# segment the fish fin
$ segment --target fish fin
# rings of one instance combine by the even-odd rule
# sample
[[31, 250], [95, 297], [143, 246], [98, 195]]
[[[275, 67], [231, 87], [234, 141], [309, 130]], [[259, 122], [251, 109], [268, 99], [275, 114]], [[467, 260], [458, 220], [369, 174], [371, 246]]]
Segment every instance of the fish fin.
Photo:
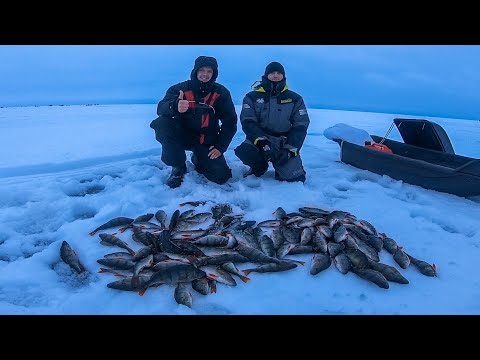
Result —
[[254, 269], [246, 269], [241, 271], [244, 273], [247, 277]]
[[110, 270], [106, 268], [101, 267], [99, 271], [97, 272], [100, 273], [110, 272]]
[[435, 272], [435, 276], [437, 276], [437, 267], [435, 263], [432, 263], [432, 267]]
[[93, 231], [88, 233], [90, 236], [94, 236], [95, 235], [97, 231]]
[[187, 255], [186, 258], [189, 263], [193, 265], [197, 264], [196, 263], [197, 257], [192, 255]]
[[245, 283], [246, 283], [251, 280], [249, 277], [245, 276], [239, 276], [241, 280]]
[[103, 245], [112, 247], [116, 245], [114, 245], [112, 244], [103, 240], [101, 240], [100, 243], [101, 244]]
[[206, 275], [208, 279], [213, 280], [219, 279], [218, 278], [218, 276], [212, 273], [207, 273]]
[[129, 227], [130, 226], [125, 226], [127, 227], [123, 227], [118, 230], [119, 233], [122, 233], [126, 231]]
[[139, 292], [138, 292], [140, 296], [144, 296], [145, 293], [147, 289], [146, 288], [144, 289], [139, 290]]

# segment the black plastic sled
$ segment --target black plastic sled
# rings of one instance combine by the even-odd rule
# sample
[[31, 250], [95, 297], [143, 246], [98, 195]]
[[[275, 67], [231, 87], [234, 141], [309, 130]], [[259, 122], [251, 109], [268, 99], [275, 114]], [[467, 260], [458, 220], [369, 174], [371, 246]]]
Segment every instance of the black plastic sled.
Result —
[[[397, 118], [393, 120], [405, 143], [384, 138], [383, 144], [393, 152], [380, 151], [348, 142], [344, 140], [334, 139], [341, 147], [341, 161], [352, 166], [403, 181], [407, 183], [420, 186], [424, 188], [466, 197], [480, 195], [480, 160], [455, 154], [453, 147], [444, 129], [439, 125], [427, 120], [419, 119], [407, 119]], [[376, 143], [380, 143], [384, 137], [370, 135]]]

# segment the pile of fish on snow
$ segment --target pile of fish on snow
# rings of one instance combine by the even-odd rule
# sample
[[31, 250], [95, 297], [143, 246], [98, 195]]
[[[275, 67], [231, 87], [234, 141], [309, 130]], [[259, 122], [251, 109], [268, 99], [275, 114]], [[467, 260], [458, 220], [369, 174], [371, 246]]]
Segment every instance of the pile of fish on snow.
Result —
[[[389, 289], [389, 282], [408, 284], [408, 280], [393, 266], [381, 263], [379, 254], [383, 249], [392, 255], [395, 262], [404, 269], [413, 264], [424, 276], [437, 276], [435, 265], [418, 259], [407, 253], [394, 240], [383, 233], [379, 233], [372, 224], [347, 212], [337, 210], [329, 211], [312, 207], [301, 207], [298, 212], [288, 213], [280, 207], [273, 212], [275, 219], [258, 222], [244, 219], [244, 214], [234, 214], [229, 204], [217, 204], [211, 207], [211, 212], [196, 212], [195, 207], [205, 205], [207, 201], [189, 201], [178, 205], [194, 207], [184, 212], [177, 210], [171, 215], [167, 226], [168, 215], [162, 210], [135, 218], [117, 217], [96, 228], [89, 235], [93, 236], [100, 231], [117, 228], [116, 233], [99, 232], [100, 244], [125, 250], [108, 254], [96, 261], [101, 265], [99, 272], [112, 274], [121, 279], [107, 284], [108, 288], [138, 292], [141, 296], [149, 288], [166, 284], [175, 286], [174, 297], [177, 303], [192, 307], [193, 298], [190, 288], [204, 295], [217, 291], [217, 283], [236, 286], [235, 276], [244, 282], [250, 281], [248, 275], [253, 272], [261, 273], [287, 271], [305, 263], [285, 256], [299, 254], [313, 253], [309, 273], [315, 275], [329, 268], [332, 263], [343, 274], [350, 272], [385, 289]], [[86, 270], [76, 253], [67, 242], [63, 241], [60, 250], [60, 258], [79, 274]], [[131, 239], [141, 247], [135, 252], [124, 239], [127, 231], [131, 232]], [[257, 264], [257, 266], [241, 270], [236, 266], [241, 263]], [[208, 221], [212, 223], [204, 229], [198, 226]]]

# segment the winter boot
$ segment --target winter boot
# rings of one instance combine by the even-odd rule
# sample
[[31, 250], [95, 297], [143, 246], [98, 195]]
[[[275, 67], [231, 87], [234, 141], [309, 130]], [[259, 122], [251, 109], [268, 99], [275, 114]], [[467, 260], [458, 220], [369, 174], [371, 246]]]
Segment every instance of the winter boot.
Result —
[[166, 183], [170, 188], [174, 188], [178, 187], [182, 184], [184, 177], [186, 173], [186, 167], [185, 165], [182, 167], [172, 167], [172, 170], [170, 175], [166, 182]]
[[268, 163], [265, 163], [265, 166], [260, 168], [252, 167], [248, 168], [250, 169], [242, 176], [245, 178], [253, 174], [254, 175], [257, 177], [260, 177], [265, 174], [268, 169]]
[[303, 174], [295, 178], [291, 179], [285, 179], [281, 178], [279, 174], [275, 171], [275, 179], [279, 181], [294, 182], [300, 182], [305, 183], [306, 179], [306, 174]]

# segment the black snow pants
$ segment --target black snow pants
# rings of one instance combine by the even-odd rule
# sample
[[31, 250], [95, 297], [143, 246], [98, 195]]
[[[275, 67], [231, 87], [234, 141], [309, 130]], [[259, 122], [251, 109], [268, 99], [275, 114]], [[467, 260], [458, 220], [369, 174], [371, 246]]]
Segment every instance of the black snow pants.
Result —
[[[275, 170], [275, 179], [280, 181], [295, 182], [299, 181], [304, 182], [306, 181], [306, 173], [304, 169], [300, 155], [290, 158], [286, 164], [278, 166], [274, 163], [272, 163]], [[244, 164], [253, 168], [254, 169], [261, 169], [266, 167], [267, 163], [264, 158], [262, 152], [250, 141], [247, 139], [234, 149], [235, 154]], [[272, 151], [276, 152], [281, 150], [282, 139], [270, 136], [267, 136], [271, 144]]]
[[183, 126], [181, 121], [169, 117], [161, 116], [151, 122], [150, 127], [155, 130], [156, 140], [160, 142], [162, 146], [162, 151], [161, 160], [168, 166], [177, 167], [181, 167], [185, 166], [186, 156], [185, 150], [193, 151], [192, 161], [197, 171], [202, 174], [209, 180], [218, 184], [222, 184], [232, 177], [232, 171], [228, 166], [223, 154], [219, 157], [215, 159], [208, 158], [209, 147], [199, 143], [199, 136]]

